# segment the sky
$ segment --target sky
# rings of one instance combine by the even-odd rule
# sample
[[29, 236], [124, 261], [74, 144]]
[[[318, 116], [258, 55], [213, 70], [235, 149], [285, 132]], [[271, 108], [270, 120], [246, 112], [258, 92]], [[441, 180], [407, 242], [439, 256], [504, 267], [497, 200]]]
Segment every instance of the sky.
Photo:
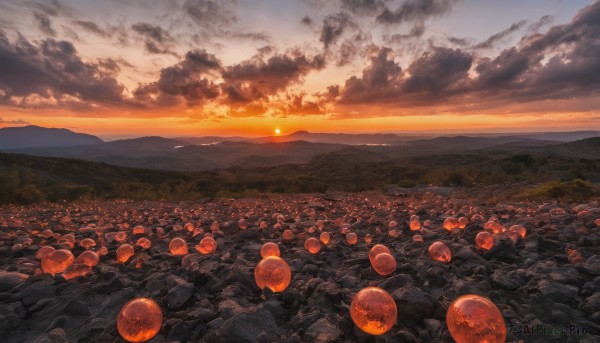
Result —
[[316, 132], [493, 132], [568, 131], [600, 128], [600, 1], [560, 0], [263, 0], [105, 0], [0, 0], [0, 127], [30, 125], [67, 128], [108, 138], [147, 135], [176, 136], [234, 135], [259, 136], [305, 130]]

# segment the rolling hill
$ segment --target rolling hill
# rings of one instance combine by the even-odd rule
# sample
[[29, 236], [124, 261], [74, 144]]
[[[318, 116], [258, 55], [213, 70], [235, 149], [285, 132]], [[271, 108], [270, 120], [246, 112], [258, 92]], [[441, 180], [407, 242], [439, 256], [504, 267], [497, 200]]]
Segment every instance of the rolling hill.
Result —
[[0, 149], [6, 150], [11, 149], [17, 149], [33, 147], [49, 147], [70, 146], [91, 145], [104, 143], [104, 141], [97, 137], [89, 134], [77, 133], [67, 129], [47, 128], [32, 125], [21, 127], [10, 127], [0, 128]]

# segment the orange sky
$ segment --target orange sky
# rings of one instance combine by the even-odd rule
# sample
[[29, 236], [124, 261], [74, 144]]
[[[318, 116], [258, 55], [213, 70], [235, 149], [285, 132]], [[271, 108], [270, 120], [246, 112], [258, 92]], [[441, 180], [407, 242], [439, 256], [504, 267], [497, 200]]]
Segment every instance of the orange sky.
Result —
[[32, 124], [49, 127], [63, 127], [108, 138], [148, 135], [175, 136], [233, 135], [266, 136], [279, 127], [283, 134], [301, 130], [316, 132], [472, 132], [553, 131], [600, 129], [600, 52], [597, 48], [598, 25], [592, 21], [600, 14], [600, 1], [582, 0], [565, 1], [547, 0], [540, 3], [438, 0], [431, 6], [418, 6], [417, 0], [396, 0], [387, 2], [259, 0], [224, 0], [212, 7], [203, 7], [203, 1], [174, 0], [169, 3], [151, 0], [151, 4], [63, 0], [45, 4], [12, 0], [0, 3], [0, 127]]

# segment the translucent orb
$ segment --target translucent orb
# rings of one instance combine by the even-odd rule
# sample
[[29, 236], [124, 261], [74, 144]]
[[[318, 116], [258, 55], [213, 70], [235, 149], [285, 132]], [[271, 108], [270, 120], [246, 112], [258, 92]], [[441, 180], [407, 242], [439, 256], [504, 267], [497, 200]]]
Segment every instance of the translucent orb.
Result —
[[461, 296], [451, 303], [446, 314], [446, 320], [449, 331], [454, 340], [458, 343], [471, 343], [476, 342], [499, 343], [505, 342], [506, 336], [506, 326], [502, 314], [496, 305], [487, 298], [472, 294]]
[[83, 264], [71, 264], [70, 266], [66, 268], [62, 275], [67, 280], [82, 276], [84, 276], [90, 273], [91, 273], [91, 268], [89, 265]]
[[116, 256], [117, 260], [123, 263], [127, 262], [134, 254], [134, 248], [130, 245], [128, 244], [124, 244], [120, 246], [119, 247], [116, 252]]
[[189, 222], [184, 225], [184, 229], [188, 231], [189, 232], [194, 232], [195, 228], [195, 226], [191, 223]]
[[313, 237], [309, 238], [305, 241], [304, 247], [308, 252], [312, 254], [316, 254], [320, 251], [321, 247], [320, 241]]
[[504, 232], [505, 231], [506, 231], [505, 227], [503, 226], [498, 222], [494, 220], [493, 220], [486, 222], [484, 225], [484, 229], [489, 230], [496, 234], [499, 234]]
[[512, 225], [509, 229], [510, 232], [515, 232], [519, 234], [521, 238], [524, 238], [526, 235], [526, 230], [523, 226], [519, 225]]
[[370, 244], [372, 241], [372, 236], [370, 234], [366, 234], [364, 238], [365, 243]]
[[594, 221], [595, 225], [600, 227], [600, 218], [598, 219], [597, 219]]
[[372, 264], [373, 268], [379, 275], [386, 276], [392, 274], [396, 269], [396, 260], [392, 255], [388, 253], [383, 252], [376, 255]]
[[266, 242], [261, 248], [260, 253], [263, 259], [270, 256], [274, 256], [279, 257], [280, 255], [280, 250], [278, 246], [276, 244], [271, 242]]
[[41, 265], [42, 269], [45, 273], [54, 274], [60, 273], [64, 271], [69, 265], [73, 264], [75, 258], [71, 251], [64, 249], [60, 249], [49, 253], [42, 259]]
[[397, 221], [392, 220], [392, 221], [389, 222], [388, 227], [393, 228], [393, 227], [397, 227], [398, 225]]
[[127, 238], [127, 234], [125, 232], [121, 231], [119, 232], [117, 232], [114, 239], [118, 242], [124, 242]]
[[87, 250], [82, 253], [75, 259], [74, 264], [84, 264], [90, 266], [88, 267], [93, 267], [99, 264], [99, 257], [95, 252]]
[[266, 229], [268, 225], [266, 221], [261, 221], [259, 225], [259, 229]]
[[117, 328], [120, 335], [129, 342], [144, 342], [153, 338], [161, 329], [163, 318], [162, 311], [157, 303], [151, 299], [145, 298], [137, 298], [130, 301], [123, 306], [118, 315], [117, 322]]
[[36, 252], [35, 257], [40, 260], [41, 260], [48, 254], [56, 250], [54, 247], [50, 246], [43, 246]]
[[372, 265], [374, 262], [375, 257], [379, 254], [384, 253], [391, 254], [391, 251], [385, 245], [381, 244], [376, 244], [370, 249], [369, 254], [369, 259]]
[[365, 332], [370, 334], [377, 335], [383, 334], [392, 328], [396, 321], [397, 317], [397, 308], [394, 300], [389, 293], [382, 289], [377, 287], [366, 287], [358, 292], [353, 298], [350, 307], [350, 311], [351, 317], [356, 326]]
[[357, 243], [358, 239], [357, 235], [354, 233], [351, 232], [346, 234], [346, 240], [348, 244], [353, 245]]
[[143, 238], [139, 238], [136, 242], [136, 246], [138, 246], [145, 250], [150, 248], [152, 244], [150, 240], [142, 237]]
[[239, 228], [243, 230], [243, 229], [247, 229], [248, 228], [248, 224], [246, 219], [243, 218], [239, 220], [238, 223]]
[[494, 240], [492, 234], [486, 231], [481, 231], [476, 235], [475, 240], [476, 246], [482, 249], [486, 250], [490, 250], [494, 245]]
[[293, 239], [293, 232], [291, 230], [287, 229], [282, 234], [283, 239], [288, 241]]
[[460, 217], [458, 220], [458, 228], [463, 229], [464, 229], [469, 222], [468, 218], [464, 217]]
[[102, 248], [98, 249], [97, 253], [102, 256], [107, 255], [108, 253], [108, 249], [105, 247], [100, 247]]
[[329, 244], [331, 237], [330, 239], [330, 234], [327, 232], [321, 232], [319, 238], [322, 243], [326, 245]]
[[172, 255], [184, 255], [188, 253], [188, 247], [186, 241], [181, 238], [173, 238], [169, 244], [169, 249]]
[[435, 242], [429, 247], [428, 251], [430, 256], [433, 260], [445, 263], [449, 263], [451, 260], [451, 252], [449, 248], [444, 243], [437, 241], [439, 242]]
[[204, 254], [211, 254], [215, 252], [217, 248], [217, 242], [211, 237], [204, 237], [195, 248], [199, 253]]
[[411, 219], [409, 224], [410, 230], [414, 231], [422, 229], [421, 228], [421, 224], [419, 220], [420, 219], [413, 220]]
[[267, 287], [274, 292], [281, 292], [287, 288], [291, 281], [291, 270], [288, 264], [284, 260], [279, 257], [273, 256], [268, 256], [259, 262], [256, 267], [254, 273], [256, 283], [260, 289]]
[[452, 217], [449, 217], [444, 220], [443, 225], [444, 229], [448, 230], [446, 231], [451, 231], [454, 229], [459, 227], [459, 224], [456, 218]]
[[86, 238], [81, 241], [80, 241], [79, 245], [85, 249], [89, 249], [92, 247], [96, 246], [96, 242], [92, 239], [90, 238]]
[[390, 237], [397, 238], [399, 235], [398, 231], [394, 229], [388, 231], [388, 234]]
[[145, 232], [145, 230], [143, 226], [137, 225], [139, 226], [135, 226], [132, 231], [134, 235], [135, 234], [144, 234]]

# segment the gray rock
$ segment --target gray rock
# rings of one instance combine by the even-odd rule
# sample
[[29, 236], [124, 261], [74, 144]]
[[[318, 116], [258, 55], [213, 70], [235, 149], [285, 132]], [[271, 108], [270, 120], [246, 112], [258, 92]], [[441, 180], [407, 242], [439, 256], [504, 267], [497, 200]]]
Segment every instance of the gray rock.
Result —
[[307, 330], [306, 335], [311, 341], [318, 342], [328, 342], [337, 340], [341, 336], [341, 332], [337, 326], [329, 322], [328, 318], [321, 318], [311, 325]]
[[16, 272], [0, 272], [0, 292], [4, 292], [10, 290], [15, 287], [24, 282], [29, 277], [28, 275]]
[[419, 322], [424, 319], [429, 318], [433, 315], [434, 309], [434, 300], [430, 295], [411, 285], [406, 285], [403, 287], [398, 289], [392, 293], [392, 296], [397, 303], [398, 307], [403, 310], [398, 313], [399, 320], [409, 323]]
[[167, 295], [167, 299], [168, 307], [172, 309], [178, 309], [182, 307], [190, 298], [193, 294], [195, 289], [193, 284], [189, 283], [182, 283], [184, 284], [179, 284], [170, 289]]
[[53, 297], [55, 294], [55, 286], [49, 283], [50, 282], [39, 282], [30, 286], [26, 288], [21, 292], [23, 304], [26, 306], [30, 306], [36, 303], [41, 299]]
[[262, 341], [277, 341], [279, 330], [275, 320], [271, 313], [265, 309], [257, 309], [253, 311], [240, 313], [227, 320], [217, 331], [217, 335], [219, 338], [219, 342], [228, 343], [253, 343], [257, 342], [260, 336]]
[[35, 343], [69, 343], [65, 333], [63, 329], [61, 328], [55, 328], [49, 332], [38, 337], [34, 342]]
[[541, 280], [538, 284], [538, 288], [543, 295], [555, 301], [566, 304], [569, 304], [573, 302], [579, 291], [577, 287], [563, 284], [546, 280]]

